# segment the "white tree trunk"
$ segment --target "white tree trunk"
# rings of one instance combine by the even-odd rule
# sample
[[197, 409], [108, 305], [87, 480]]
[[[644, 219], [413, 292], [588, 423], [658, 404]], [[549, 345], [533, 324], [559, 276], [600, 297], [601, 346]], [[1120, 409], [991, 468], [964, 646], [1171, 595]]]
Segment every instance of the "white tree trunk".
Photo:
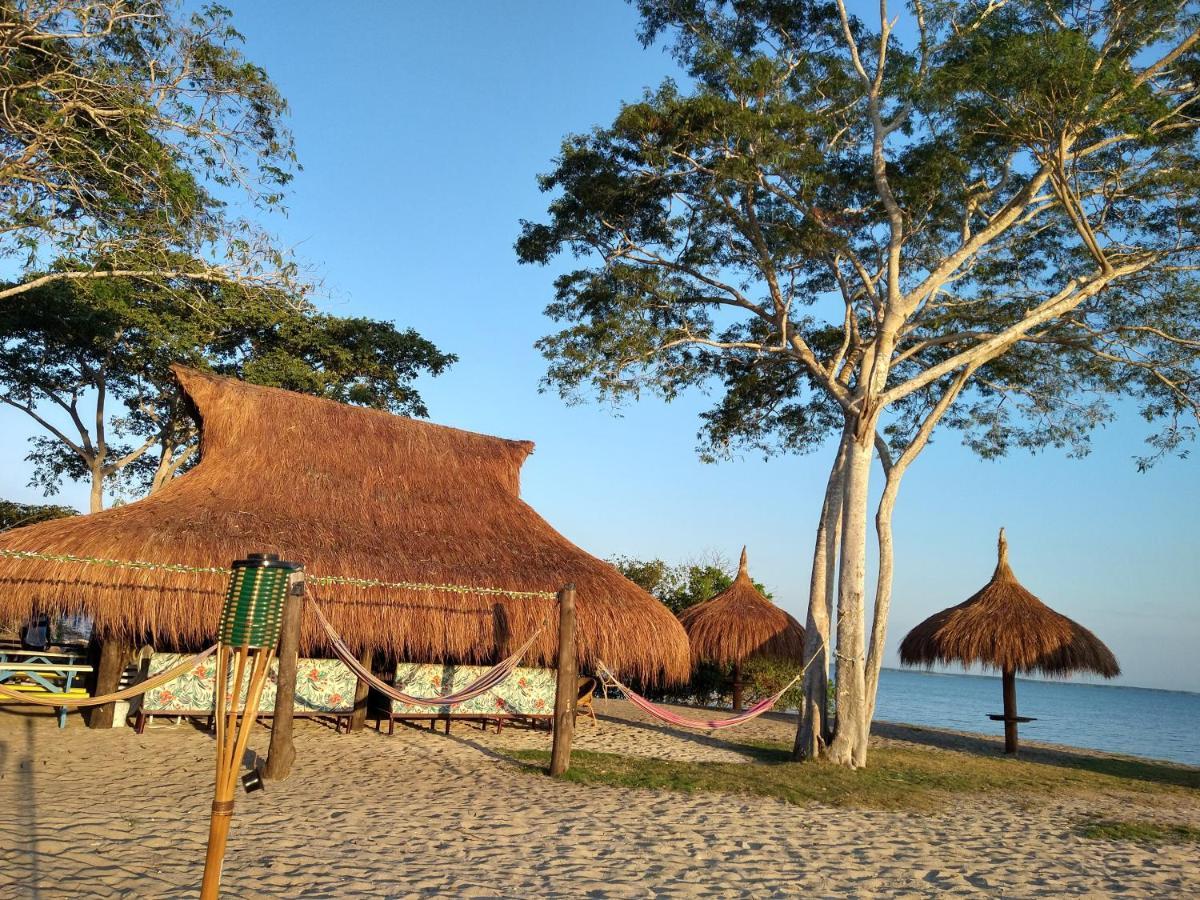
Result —
[[893, 514], [902, 474], [894, 469], [888, 473], [883, 494], [878, 505], [875, 518], [878, 547], [878, 572], [871, 635], [866, 667], [866, 693], [868, 705], [867, 724], [872, 721], [876, 705], [879, 677], [885, 650], [888, 617], [890, 612], [894, 573]]
[[793, 755], [794, 759], [817, 759], [821, 753], [832, 729], [828, 720], [828, 692], [830, 633], [836, 578], [837, 553], [841, 527], [843, 466], [845, 454], [845, 440], [843, 440], [828, 480], [815, 542], [803, 659], [805, 670], [802, 682], [803, 698]]
[[100, 470], [93, 469], [91, 473], [89, 513], [94, 513], [103, 510], [103, 489], [105, 477], [104, 472]]
[[848, 443], [845, 465], [841, 543], [838, 576], [836, 656], [837, 731], [827, 755], [835, 763], [856, 767], [865, 766], [870, 723], [865, 680], [865, 629], [866, 525], [871, 462], [873, 455], [873, 420]]

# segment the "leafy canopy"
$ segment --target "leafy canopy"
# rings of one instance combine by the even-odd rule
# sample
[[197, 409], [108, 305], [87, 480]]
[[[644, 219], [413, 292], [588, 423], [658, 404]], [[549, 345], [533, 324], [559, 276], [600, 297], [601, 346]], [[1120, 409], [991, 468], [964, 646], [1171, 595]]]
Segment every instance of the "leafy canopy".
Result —
[[547, 263], [565, 253], [580, 263], [558, 278], [547, 315], [563, 326], [537, 343], [549, 362], [545, 384], [572, 400], [593, 392], [620, 399], [650, 389], [669, 399], [688, 388], [719, 386], [717, 405], [703, 417], [702, 450], [715, 457], [746, 445], [766, 452], [810, 450], [846, 420], [878, 428], [897, 453], [912, 444], [922, 422], [944, 418], [984, 457], [1051, 444], [1086, 453], [1090, 431], [1113, 416], [1112, 396], [1130, 397], [1154, 426], [1147, 462], [1191, 438], [1200, 396], [1200, 296], [1197, 291], [1200, 166], [1197, 143], [1198, 11], [1195, 2], [917, 2], [871, 26], [834, 2], [638, 0], [645, 44], [663, 39], [689, 78], [685, 86], [667, 80], [590, 133], [568, 136], [541, 188], [551, 195], [545, 220], [524, 223], [515, 249], [525, 263]]
[[64, 479], [119, 478], [128, 492], [139, 493], [169, 477], [194, 458], [196, 427], [176, 388], [169, 367], [176, 362], [267, 385], [414, 416], [429, 415], [414, 383], [422, 374], [438, 375], [456, 360], [411, 329], [400, 330], [391, 323], [356, 317], [343, 318], [292, 306], [266, 290], [250, 295], [220, 283], [207, 286], [203, 305], [140, 281], [112, 280], [49, 283], [0, 305], [0, 401], [31, 415], [47, 433], [32, 441], [33, 483], [52, 495]]
[[[233, 202], [261, 213], [279, 207], [297, 166], [292, 138], [283, 121], [287, 105], [265, 71], [245, 57], [229, 10], [217, 4], [184, 5], [176, 0], [23, 0], [0, 8], [0, 255], [29, 276], [0, 290], [0, 298], [12, 296], [49, 277], [83, 279], [118, 271], [184, 289], [214, 279], [252, 285], [296, 286], [297, 268], [254, 221], [235, 215]], [[92, 260], [88, 270], [38, 272], [47, 260], [65, 256]]]
[[72, 508], [58, 505], [36, 504], [27, 504], [9, 500], [0, 500], [0, 531], [30, 525], [49, 520], [77, 515], [77, 511]]

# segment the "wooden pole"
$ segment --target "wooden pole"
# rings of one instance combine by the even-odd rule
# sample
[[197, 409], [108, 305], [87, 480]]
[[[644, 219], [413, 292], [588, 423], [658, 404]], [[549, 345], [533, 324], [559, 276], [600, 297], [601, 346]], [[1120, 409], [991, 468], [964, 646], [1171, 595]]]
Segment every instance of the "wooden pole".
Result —
[[1005, 754], [1018, 754], [1018, 731], [1015, 671], [1011, 669], [1006, 669], [1002, 672], [1004, 724], [1005, 738]]
[[741, 677], [741, 670], [740, 663], [734, 663], [732, 671], [732, 703], [734, 712], [741, 712], [743, 708], [743, 683]]
[[[350, 732], [360, 732], [364, 728], [368, 710], [369, 684], [361, 679], [357, 682], [355, 694], [355, 703], [349, 728]], [[364, 667], [371, 668], [373, 661], [373, 650], [368, 649], [362, 652], [359, 661]]]
[[277, 686], [268, 756], [263, 773], [265, 778], [278, 781], [286, 780], [295, 758], [294, 737], [294, 710], [300, 634], [303, 615], [304, 589], [303, 571], [290, 575], [288, 593], [284, 601], [279, 645]]
[[[117, 691], [130, 651], [129, 645], [114, 634], [101, 639], [94, 686], [94, 695], [99, 696]], [[112, 702], [92, 708], [87, 723], [89, 728], [113, 728], [116, 705]]]
[[569, 769], [574, 726], [574, 711], [578, 686], [578, 672], [575, 645], [576, 620], [575, 613], [575, 584], [568, 584], [558, 592], [559, 622], [559, 640], [552, 748], [550, 770], [550, 775], [561, 775]]

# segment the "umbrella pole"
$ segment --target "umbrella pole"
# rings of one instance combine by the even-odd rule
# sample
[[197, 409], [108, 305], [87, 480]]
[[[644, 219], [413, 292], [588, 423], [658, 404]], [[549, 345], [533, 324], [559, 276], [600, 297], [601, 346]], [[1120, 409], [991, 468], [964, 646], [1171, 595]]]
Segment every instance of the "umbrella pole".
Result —
[[732, 705], [734, 713], [741, 712], [743, 707], [743, 686], [740, 663], [734, 662], [732, 670]]
[[1005, 735], [1005, 753], [1015, 755], [1018, 751], [1018, 731], [1015, 671], [1011, 669], [1005, 669], [1002, 673], [1004, 725]]

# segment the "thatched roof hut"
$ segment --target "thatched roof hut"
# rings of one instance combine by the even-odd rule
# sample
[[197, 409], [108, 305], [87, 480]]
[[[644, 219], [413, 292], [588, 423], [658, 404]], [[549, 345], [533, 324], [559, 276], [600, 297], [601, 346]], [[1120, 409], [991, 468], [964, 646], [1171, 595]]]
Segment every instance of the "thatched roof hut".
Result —
[[737, 576], [727, 589], [708, 600], [683, 610], [678, 616], [688, 634], [694, 662], [711, 662], [722, 665], [739, 665], [754, 656], [800, 661], [803, 654], [804, 630], [799, 622], [763, 595], [754, 584], [748, 571], [747, 552], [743, 547]]
[[1018, 582], [1008, 563], [1006, 537], [1000, 529], [997, 566], [989, 583], [961, 604], [936, 613], [912, 629], [900, 644], [901, 663], [908, 666], [960, 663], [965, 666], [976, 664], [1002, 672], [1005, 686], [1005, 714], [998, 717], [1011, 727], [1010, 752], [1015, 752], [1017, 720], [1015, 701], [1015, 672], [1061, 676], [1087, 671], [1109, 679], [1121, 673], [1113, 653], [1089, 629], [1049, 608]]
[[[45, 523], [0, 534], [0, 548], [79, 556], [222, 567], [252, 551], [271, 551], [305, 564], [310, 575], [523, 591], [554, 591], [567, 582], [576, 584], [580, 663], [598, 660], [643, 680], [684, 680], [690, 668], [685, 631], [665, 607], [610, 566], [570, 543], [519, 498], [519, 472], [533, 444], [477, 434], [280, 390], [254, 386], [179, 367], [175, 374], [201, 425], [200, 464], [149, 498], [87, 516]], [[533, 663], [555, 659], [554, 600], [357, 584], [310, 587], [334, 626], [356, 650], [376, 649], [409, 660], [489, 661], [523, 640], [549, 618], [550, 623], [531, 653]], [[92, 565], [0, 557], [0, 621], [41, 612], [86, 611], [101, 632], [187, 647], [212, 641], [227, 580], [225, 575], [115, 569]], [[301, 648], [309, 652], [323, 643], [315, 622], [307, 616]]]
[[937, 663], [979, 664], [985, 668], [1058, 676], [1088, 671], [1110, 679], [1121, 672], [1113, 653], [1088, 629], [1048, 607], [1018, 582], [1007, 561], [1007, 542], [1002, 529], [999, 540], [998, 563], [989, 583], [963, 603], [937, 613], [912, 629], [900, 644], [902, 664], [930, 666]]
[[732, 666], [732, 702], [735, 711], [741, 711], [743, 686], [741, 668], [744, 662], [752, 657], [768, 657], [799, 662], [803, 656], [804, 628], [791, 616], [774, 604], [757, 589], [749, 575], [746, 548], [743, 547], [737, 575], [729, 587], [710, 599], [682, 611], [678, 616], [688, 634], [694, 664], [705, 662]]

